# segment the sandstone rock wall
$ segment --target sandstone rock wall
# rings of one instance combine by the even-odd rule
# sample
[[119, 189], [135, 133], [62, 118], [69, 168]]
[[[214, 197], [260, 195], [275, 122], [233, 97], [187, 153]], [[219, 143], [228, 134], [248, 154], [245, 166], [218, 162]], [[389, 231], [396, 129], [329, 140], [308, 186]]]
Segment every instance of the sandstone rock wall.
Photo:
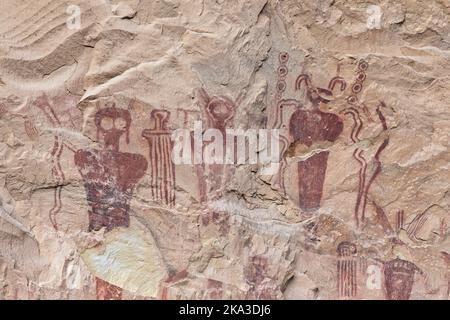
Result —
[[[446, 0], [303, 1], [293, 0], [110, 0], [2, 0], [0, 16], [0, 299], [448, 299], [450, 288], [449, 189], [450, 65], [450, 2]], [[202, 152], [223, 144], [205, 143], [197, 149], [193, 146], [199, 139], [196, 123], [204, 131], [224, 136], [227, 129], [267, 129], [278, 133], [280, 163], [268, 164], [248, 159], [236, 164], [173, 163], [175, 142], [170, 139], [177, 129], [187, 129], [184, 147]]]

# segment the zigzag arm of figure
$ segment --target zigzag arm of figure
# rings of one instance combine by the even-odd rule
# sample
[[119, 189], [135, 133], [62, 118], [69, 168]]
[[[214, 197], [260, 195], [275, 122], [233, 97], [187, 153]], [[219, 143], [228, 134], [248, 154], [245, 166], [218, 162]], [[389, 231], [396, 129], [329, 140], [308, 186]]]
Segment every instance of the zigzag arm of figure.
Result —
[[378, 222], [382, 227], [384, 232], [389, 236], [393, 236], [395, 234], [393, 229], [388, 219], [386, 214], [382, 208], [373, 200], [371, 202], [375, 209], [376, 214], [376, 218]]
[[271, 179], [271, 183], [277, 188], [280, 188], [283, 193], [284, 196], [286, 196], [286, 192], [285, 188], [284, 179], [283, 175], [284, 169], [287, 165], [286, 159], [285, 159], [284, 155], [288, 148], [290, 144], [288, 138], [282, 135], [280, 135], [280, 141], [282, 144], [282, 146], [279, 151], [280, 151], [280, 165], [277, 172], [275, 173]]
[[379, 104], [376, 108], [376, 111], [383, 128], [384, 131], [387, 131], [388, 129], [386, 119], [380, 109], [381, 108], [386, 108], [386, 104], [382, 101], [381, 100]]
[[234, 102], [235, 106], [238, 107], [244, 100], [246, 93], [246, 91], [244, 90], [242, 90], [237, 97]]
[[278, 103], [275, 110], [275, 117], [276, 121], [273, 127], [274, 129], [278, 129], [283, 125], [284, 117], [284, 111], [285, 107], [287, 107], [291, 106], [301, 108], [302, 106], [301, 102], [295, 99], [283, 99], [278, 102]]
[[204, 88], [200, 88], [200, 89], [195, 90], [195, 94], [197, 97], [198, 101], [200, 105], [205, 110], [211, 98], [210, 97]]
[[69, 151], [74, 152], [81, 149], [86, 149], [97, 143], [94, 140], [78, 131], [66, 129], [67, 128], [53, 128], [48, 130], [53, 132], [55, 138], [59, 138], [59, 140], [62, 144], [64, 148], [65, 146]]

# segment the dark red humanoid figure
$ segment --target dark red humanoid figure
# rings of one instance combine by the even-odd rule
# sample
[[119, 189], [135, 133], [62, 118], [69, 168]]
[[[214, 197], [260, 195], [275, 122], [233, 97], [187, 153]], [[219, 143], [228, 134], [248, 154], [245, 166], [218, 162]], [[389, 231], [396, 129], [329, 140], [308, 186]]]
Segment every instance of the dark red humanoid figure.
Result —
[[[304, 82], [306, 86], [306, 96], [310, 103], [309, 108], [299, 108], [292, 114], [289, 124], [289, 133], [293, 142], [302, 144], [311, 147], [314, 143], [325, 142], [335, 142], [343, 130], [343, 121], [338, 115], [331, 113], [321, 111], [319, 107], [321, 103], [326, 104], [330, 102], [333, 95], [332, 90], [336, 83], [340, 82], [342, 91], [345, 86], [345, 81], [335, 78], [330, 81], [329, 89], [319, 88], [312, 85], [309, 75], [303, 74], [297, 78], [295, 89], [299, 90]], [[307, 211], [313, 211], [318, 209], [320, 205], [327, 166], [329, 151], [323, 150], [319, 150], [306, 159], [298, 163], [298, 174], [299, 204], [301, 209]]]
[[[120, 138], [125, 134], [127, 143], [129, 142], [129, 130], [131, 122], [131, 117], [128, 110], [116, 108], [114, 105], [98, 111], [95, 116], [95, 124], [97, 128], [97, 135], [102, 135], [104, 142], [104, 148], [100, 150], [96, 149], [88, 149], [78, 150], [74, 157], [76, 165], [83, 179], [89, 207], [89, 231], [105, 228], [109, 231], [117, 227], [128, 227], [130, 222], [129, 209], [134, 186], [144, 175], [147, 169], [147, 160], [140, 154], [127, 153], [119, 151]], [[97, 299], [121, 299], [121, 289], [97, 278]]]

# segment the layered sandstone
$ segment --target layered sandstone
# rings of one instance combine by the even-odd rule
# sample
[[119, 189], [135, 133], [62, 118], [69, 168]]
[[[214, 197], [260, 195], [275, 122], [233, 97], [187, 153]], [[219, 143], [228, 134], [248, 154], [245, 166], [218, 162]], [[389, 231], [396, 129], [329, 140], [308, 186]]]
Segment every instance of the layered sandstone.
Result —
[[[156, 0], [148, 1], [126, 0], [3, 0], [0, 16], [0, 299], [448, 299], [450, 289], [449, 186], [450, 68], [450, 2], [446, 0], [427, 1], [267, 0]], [[224, 135], [227, 129], [278, 129], [281, 160], [279, 164], [250, 163], [232, 164], [191, 163], [173, 164], [173, 131], [183, 128], [189, 131], [188, 139], [196, 140], [195, 122]], [[206, 142], [199, 150], [209, 150]]]

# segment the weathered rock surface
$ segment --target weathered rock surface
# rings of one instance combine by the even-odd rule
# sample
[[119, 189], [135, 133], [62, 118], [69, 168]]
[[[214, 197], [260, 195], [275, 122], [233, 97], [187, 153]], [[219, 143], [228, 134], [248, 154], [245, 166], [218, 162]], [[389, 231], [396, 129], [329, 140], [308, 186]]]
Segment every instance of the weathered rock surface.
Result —
[[[148, 1], [126, 0], [3, 0], [0, 20], [0, 299], [448, 299], [450, 287], [450, 155], [449, 151], [450, 103], [450, 2], [446, 0], [427, 1], [267, 0], [160, 0]], [[173, 164], [172, 132], [183, 127], [194, 131], [194, 121], [221, 134], [227, 129], [279, 129], [281, 162], [277, 165], [246, 162], [242, 164]]]

